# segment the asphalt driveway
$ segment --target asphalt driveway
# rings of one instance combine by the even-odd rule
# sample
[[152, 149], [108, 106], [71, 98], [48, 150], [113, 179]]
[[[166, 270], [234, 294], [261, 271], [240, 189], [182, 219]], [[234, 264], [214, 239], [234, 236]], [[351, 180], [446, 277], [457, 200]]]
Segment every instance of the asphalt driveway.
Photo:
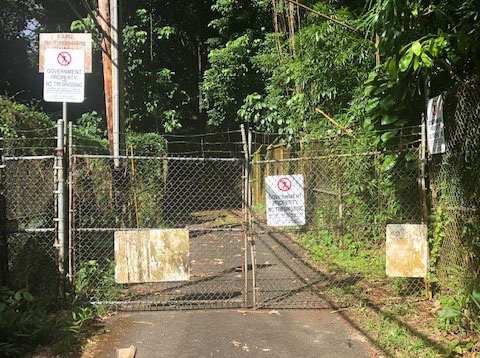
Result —
[[128, 347], [133, 344], [137, 349], [137, 358], [176, 357], [180, 358], [217, 357], [267, 357], [366, 358], [371, 357], [371, 350], [365, 337], [350, 326], [340, 315], [329, 310], [259, 310], [255, 311], [239, 310], [209, 310], [207, 311], [174, 311], [121, 313], [108, 320], [102, 333], [95, 338], [95, 345], [83, 354], [83, 358], [116, 358], [116, 349]]

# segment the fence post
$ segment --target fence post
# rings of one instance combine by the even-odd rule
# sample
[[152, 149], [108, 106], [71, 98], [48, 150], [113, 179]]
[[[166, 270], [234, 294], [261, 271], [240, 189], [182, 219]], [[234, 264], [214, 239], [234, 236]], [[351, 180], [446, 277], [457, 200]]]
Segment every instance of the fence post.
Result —
[[0, 138], [0, 286], [7, 285], [8, 281], [8, 246], [7, 231], [6, 227], [7, 225], [6, 204], [5, 181], [5, 173], [4, 146], [4, 142], [3, 138]]
[[[251, 146], [252, 137], [249, 129], [245, 129], [244, 125], [241, 125], [241, 129], [243, 148], [245, 159], [245, 166], [244, 179], [245, 195], [244, 199], [245, 205], [245, 238], [244, 240], [246, 275], [245, 274], [246, 284], [247, 306], [250, 301], [249, 299], [248, 280], [249, 272], [248, 267], [251, 266], [251, 281], [252, 293], [251, 300], [253, 308], [256, 308], [258, 291], [256, 285], [256, 280], [255, 245], [253, 234], [252, 213], [251, 214], [252, 202], [252, 192], [251, 187], [252, 183], [251, 176], [251, 158], [252, 160], [251, 151], [252, 147]], [[248, 265], [248, 259], [250, 259], [250, 265]]]
[[74, 258], [73, 253], [74, 248], [73, 241], [73, 199], [73, 123], [70, 121], [68, 124], [68, 162], [68, 204], [68, 244], [67, 248], [68, 254], [68, 279], [71, 284], [73, 283], [73, 268]]
[[64, 122], [62, 118], [57, 121], [57, 144], [55, 154], [55, 162], [54, 167], [56, 182], [55, 194], [57, 213], [55, 220], [56, 228], [56, 239], [55, 246], [57, 250], [58, 269], [59, 277], [59, 294], [62, 299], [65, 297], [65, 247], [65, 183], [64, 156]]
[[247, 201], [248, 191], [248, 165], [249, 167], [248, 159], [248, 155], [247, 138], [245, 132], [244, 124], [240, 124], [241, 137], [242, 136], [243, 151], [245, 158], [245, 163], [243, 167], [243, 201], [242, 205], [244, 217], [243, 219], [244, 241], [243, 245], [244, 271], [244, 281], [245, 279], [244, 288], [244, 304], [247, 308], [249, 301], [248, 297], [249, 295], [248, 274], [249, 276], [248, 263], [248, 205]]
[[253, 201], [253, 194], [252, 189], [253, 185], [252, 178], [252, 133], [250, 127], [247, 128], [248, 138], [247, 136], [248, 144], [248, 161], [247, 165], [249, 169], [248, 170], [248, 191], [247, 189], [248, 197], [248, 214], [249, 236], [250, 247], [251, 251], [252, 271], [253, 300], [252, 302], [253, 308], [257, 307], [259, 296], [259, 291], [257, 286], [256, 273], [256, 246], [254, 234], [253, 219], [252, 211]]

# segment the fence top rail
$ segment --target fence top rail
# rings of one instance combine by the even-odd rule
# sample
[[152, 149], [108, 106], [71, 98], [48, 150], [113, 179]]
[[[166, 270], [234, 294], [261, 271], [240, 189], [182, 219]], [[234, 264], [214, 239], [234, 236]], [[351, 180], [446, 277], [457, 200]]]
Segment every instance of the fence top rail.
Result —
[[53, 155], [42, 155], [38, 156], [5, 156], [4, 159], [6, 161], [11, 161], [30, 160], [40, 160], [53, 159], [56, 157]]
[[139, 160], [161, 160], [184, 161], [223, 161], [230, 162], [243, 161], [243, 158], [233, 158], [211, 157], [188, 157], [166, 156], [123, 156], [101, 155], [77, 154], [73, 155], [74, 158], [108, 159], [112, 160], [116, 159]]
[[382, 154], [398, 153], [407, 152], [414, 152], [418, 150], [414, 147], [413, 149], [400, 151], [388, 152], [377, 151], [358, 153], [335, 153], [323, 155], [316, 155], [305, 157], [300, 157], [280, 159], [253, 160], [253, 164], [262, 164], [283, 162], [296, 161], [310, 160], [323, 159], [340, 158], [351, 157], [363, 157], [374, 156]]

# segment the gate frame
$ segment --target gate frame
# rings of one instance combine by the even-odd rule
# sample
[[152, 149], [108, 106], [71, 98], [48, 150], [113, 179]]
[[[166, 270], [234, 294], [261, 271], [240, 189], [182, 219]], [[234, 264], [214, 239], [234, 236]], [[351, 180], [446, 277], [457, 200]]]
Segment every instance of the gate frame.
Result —
[[[121, 159], [150, 159], [163, 161], [167, 160], [204, 162], [209, 161], [228, 161], [241, 162], [242, 166], [241, 171], [245, 176], [241, 175], [239, 179], [242, 181], [242, 205], [243, 217], [241, 230], [243, 234], [241, 253], [243, 254], [242, 271], [243, 288], [242, 293], [241, 307], [245, 308], [250, 307], [255, 307], [256, 303], [254, 296], [249, 298], [252, 291], [249, 281], [249, 273], [255, 270], [248, 267], [256, 267], [248, 264], [248, 253], [250, 253], [250, 260], [255, 261], [254, 250], [248, 248], [254, 247], [252, 231], [252, 217], [250, 212], [252, 203], [251, 197], [252, 193], [251, 188], [251, 163], [247, 159], [251, 158], [251, 134], [249, 132], [250, 144], [247, 148], [245, 159], [232, 157], [224, 158], [184, 157], [176, 157], [167, 155], [161, 156], [137, 156], [124, 155], [74, 154], [73, 129], [72, 121], [68, 123], [68, 157], [66, 161], [68, 164], [68, 195], [63, 195], [63, 200], [67, 201], [66, 205], [68, 209], [68, 222], [67, 226], [68, 234], [67, 245], [68, 243], [68, 278], [73, 290], [76, 273], [75, 261], [76, 241], [76, 233], [78, 229], [75, 225], [76, 220], [75, 181], [74, 175], [76, 170], [77, 163], [77, 159], [82, 158], [101, 158], [115, 161]], [[114, 302], [103, 302], [106, 304], [127, 304], [131, 301], [123, 301], [119, 300]], [[111, 231], [120, 230], [128, 230], [128, 228], [119, 228]], [[216, 303], [221, 303], [222, 299], [218, 299]], [[212, 307], [206, 306], [208, 308], [215, 308], [212, 303]], [[151, 304], [156, 304], [153, 300]], [[224, 305], [229, 306], [229, 302]]]

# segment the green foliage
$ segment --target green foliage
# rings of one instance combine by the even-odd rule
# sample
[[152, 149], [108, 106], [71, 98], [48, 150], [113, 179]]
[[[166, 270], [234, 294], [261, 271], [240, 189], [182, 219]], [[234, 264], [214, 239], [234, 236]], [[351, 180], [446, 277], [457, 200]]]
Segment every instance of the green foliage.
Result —
[[229, 123], [235, 120], [237, 111], [248, 92], [255, 83], [254, 77], [258, 77], [252, 70], [249, 60], [250, 53], [254, 51], [255, 43], [251, 41], [248, 35], [244, 35], [226, 43], [225, 47], [210, 51], [208, 56], [210, 67], [204, 74], [203, 86], [204, 98], [203, 105], [207, 110], [209, 118], [209, 124], [218, 126], [225, 122]]
[[[403, 314], [401, 313], [409, 312], [409, 308], [401, 307], [405, 304], [399, 303], [385, 308], [385, 310], [379, 310], [378, 314], [370, 314], [365, 317], [364, 327], [375, 337], [375, 341], [382, 350], [388, 354], [395, 357], [404, 358], [418, 357], [427, 358], [439, 358], [444, 356], [438, 348], [423, 339], [410, 328], [402, 323], [403, 319], [399, 320]], [[391, 319], [392, 316], [398, 319]]]
[[134, 154], [137, 155], [162, 156], [166, 151], [166, 141], [164, 137], [155, 133], [132, 133], [126, 137], [126, 142], [129, 153], [130, 153], [130, 145], [132, 145], [134, 150]]
[[438, 281], [437, 274], [438, 267], [438, 262], [441, 255], [441, 251], [444, 239], [446, 235], [445, 229], [451, 222], [451, 218], [447, 214], [445, 210], [442, 205], [439, 205], [436, 210], [435, 214], [431, 216], [430, 220], [429, 231], [429, 272], [428, 276], [430, 281], [434, 283]]
[[459, 332], [465, 335], [471, 332], [480, 332], [480, 287], [476, 287], [470, 292], [465, 294], [459, 293], [457, 295], [448, 297], [444, 296], [440, 297], [440, 304], [444, 307], [437, 316], [439, 328], [448, 332]]
[[[127, 23], [123, 29], [123, 45], [125, 64], [125, 94], [127, 111], [126, 116], [126, 121], [132, 127], [137, 129], [154, 128], [159, 131], [171, 132], [181, 127], [182, 113], [190, 101], [190, 97], [184, 89], [176, 82], [174, 70], [157, 65], [152, 66], [154, 52], [149, 50], [148, 41], [166, 45], [171, 38], [176, 34], [175, 27], [168, 25], [163, 25], [160, 19], [150, 22], [152, 13], [144, 8], [138, 8], [127, 17]], [[102, 39], [90, 16], [80, 20], [74, 21], [71, 25], [71, 31], [92, 32], [97, 44]], [[100, 53], [100, 48], [96, 44], [93, 49]]]
[[115, 300], [122, 291], [122, 286], [115, 283], [114, 275], [115, 263], [109, 260], [105, 263], [101, 264], [95, 260], [91, 260], [83, 263], [76, 273], [75, 287], [75, 291], [81, 301], [89, 300], [96, 301], [110, 301]]
[[473, 20], [480, 10], [478, 3], [470, 0], [460, 0], [432, 3], [413, 0], [404, 1], [388, 0], [370, 1], [368, 12], [364, 16], [362, 25], [373, 41], [378, 33], [377, 49], [382, 63], [370, 73], [369, 79], [366, 83], [365, 94], [370, 97], [367, 112], [368, 116], [365, 121], [365, 128], [369, 130], [378, 129], [387, 130], [385, 137], [377, 142], [387, 147], [391, 144], [389, 139], [394, 137], [401, 128], [419, 124], [425, 105], [426, 96], [436, 95], [454, 86], [474, 71], [479, 58], [477, 41], [479, 34], [478, 26], [473, 26]]
[[55, 124], [47, 115], [34, 109], [33, 106], [28, 106], [17, 102], [13, 99], [5, 96], [0, 96], [0, 129], [4, 137], [11, 137], [15, 138], [21, 135], [16, 130], [33, 130], [49, 128], [53, 127]]
[[344, 272], [355, 275], [360, 273], [366, 276], [363, 278], [378, 278], [384, 276], [385, 268], [385, 255], [379, 250], [374, 247], [367, 244], [363, 244], [355, 240], [353, 236], [349, 233], [340, 238], [333, 235], [327, 230], [321, 230], [317, 232], [311, 232], [301, 237], [301, 241], [306, 247], [307, 251], [315, 261], [335, 271]]
[[69, 352], [78, 347], [83, 338], [82, 329], [86, 323], [93, 321], [96, 317], [96, 313], [87, 308], [78, 306], [72, 307], [72, 311], [65, 311], [54, 313], [48, 310], [46, 303], [34, 297], [24, 289], [15, 291], [4, 286], [0, 288], [0, 356], [8, 358], [17, 358], [22, 357], [39, 345], [53, 345], [54, 353], [61, 354]]
[[[336, 25], [317, 18], [309, 13], [307, 24], [302, 24], [295, 36], [295, 45], [297, 56], [289, 56], [289, 42], [282, 40], [282, 56], [278, 54], [275, 38], [283, 35], [259, 31], [253, 24], [245, 30], [246, 35], [235, 38], [211, 50], [209, 55], [210, 69], [205, 72], [203, 85], [204, 95], [204, 106], [207, 110], [210, 124], [218, 125], [236, 120], [252, 124], [257, 129], [263, 131], [286, 133], [293, 133], [299, 130], [305, 130], [323, 133], [332, 128], [331, 124], [323, 120], [319, 121], [318, 116], [313, 110], [317, 107], [338, 118], [342, 124], [347, 125], [356, 120], [354, 116], [347, 115], [358, 111], [360, 103], [354, 95], [361, 92], [356, 89], [361, 86], [373, 59], [371, 47], [367, 41]], [[223, 17], [214, 23], [219, 27], [221, 35], [230, 27], [224, 24], [234, 21], [232, 13], [240, 1], [217, 1], [216, 9], [221, 6]], [[347, 21], [352, 19], [352, 14], [345, 8], [338, 8], [333, 11], [336, 17]], [[321, 11], [329, 12], [331, 8], [318, 2], [316, 7]], [[252, 6], [264, 7], [269, 6], [265, 2], [257, 1]]]
[[[4, 96], [0, 96], [0, 135], [5, 138], [5, 152], [10, 153], [14, 152], [15, 155], [28, 154], [45, 154], [41, 148], [52, 147], [52, 140], [46, 137], [51, 137], [55, 135], [54, 127], [56, 123], [49, 118], [46, 114], [36, 110], [33, 105], [27, 105], [16, 102], [14, 99]], [[49, 150], [48, 154], [52, 153]]]

